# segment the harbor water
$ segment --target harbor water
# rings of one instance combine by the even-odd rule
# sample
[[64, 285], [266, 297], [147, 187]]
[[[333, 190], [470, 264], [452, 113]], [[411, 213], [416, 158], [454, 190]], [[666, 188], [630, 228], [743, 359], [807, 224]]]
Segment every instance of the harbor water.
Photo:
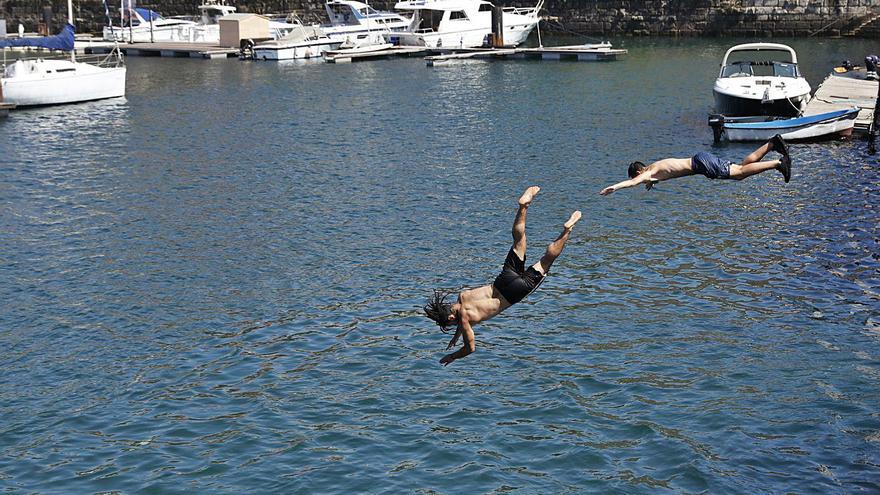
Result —
[[[690, 177], [600, 197], [601, 188], [626, 178], [626, 164], [709, 151], [739, 161], [757, 144], [714, 145], [707, 122], [718, 65], [727, 47], [751, 39], [611, 39], [630, 54], [619, 62], [464, 61], [429, 69], [420, 57], [338, 65], [314, 61], [280, 63], [130, 57], [126, 99], [13, 112], [0, 126], [0, 493], [524, 493], [880, 493], [880, 166], [863, 141], [792, 145], [793, 178], [787, 185], [775, 170], [739, 182]], [[533, 183], [542, 187], [528, 215], [528, 260], [536, 260], [574, 209], [584, 214], [541, 289], [490, 321], [475, 327], [478, 352], [445, 368], [438, 363], [450, 338], [420, 312], [433, 288], [453, 290], [492, 283], [507, 253], [517, 197]], [[789, 39], [813, 88], [844, 58], [857, 63], [877, 47], [867, 40]], [[563, 38], [545, 44], [572, 44], [583, 40]]]

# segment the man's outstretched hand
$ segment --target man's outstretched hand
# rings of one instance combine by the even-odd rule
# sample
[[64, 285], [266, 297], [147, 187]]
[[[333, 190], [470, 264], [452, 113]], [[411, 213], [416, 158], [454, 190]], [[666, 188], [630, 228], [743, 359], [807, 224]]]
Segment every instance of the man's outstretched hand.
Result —
[[453, 353], [450, 353], [443, 357], [440, 361], [440, 363], [444, 366], [448, 365], [450, 363], [455, 360], [455, 357], [453, 357]]
[[606, 196], [612, 193], [616, 190], [614, 186], [609, 186], [605, 188], [600, 192], [600, 195]]

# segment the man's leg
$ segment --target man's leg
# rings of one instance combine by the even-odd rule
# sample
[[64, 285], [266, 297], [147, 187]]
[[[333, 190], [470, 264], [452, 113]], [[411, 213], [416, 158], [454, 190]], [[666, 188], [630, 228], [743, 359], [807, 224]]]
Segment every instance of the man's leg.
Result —
[[548, 246], [544, 254], [541, 258], [533, 267], [542, 274], [546, 275], [555, 259], [561, 254], [569, 237], [574, 224], [581, 218], [581, 211], [576, 211], [571, 214], [569, 221], [565, 222], [563, 230], [559, 237]]
[[[739, 165], [730, 165], [730, 178], [736, 180], [741, 180], [753, 175], [769, 170], [776, 169], [782, 173], [786, 183], [790, 178], [790, 159], [788, 155], [787, 149], [781, 136], [777, 135], [772, 139], [747, 156]], [[776, 151], [782, 154], [782, 160], [759, 161], [770, 151]]]
[[526, 235], [525, 231], [526, 223], [526, 211], [534, 197], [539, 191], [541, 187], [533, 186], [528, 188], [518, 200], [519, 206], [512, 229], [513, 243], [513, 249], [521, 261], [525, 259], [526, 251]]
[[769, 141], [748, 155], [740, 164], [740, 166], [745, 166], [752, 163], [759, 162], [768, 152], [773, 150], [772, 142]]
[[753, 175], [769, 170], [776, 169], [780, 166], [781, 162], [780, 160], [770, 160], [772, 161], [756, 162], [752, 162], [742, 165], [730, 164], [730, 179], [741, 180]]

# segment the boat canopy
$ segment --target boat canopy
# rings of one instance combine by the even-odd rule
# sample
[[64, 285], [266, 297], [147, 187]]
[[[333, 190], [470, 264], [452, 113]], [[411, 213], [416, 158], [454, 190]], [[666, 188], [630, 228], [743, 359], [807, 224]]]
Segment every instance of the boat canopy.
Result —
[[138, 7], [134, 9], [139, 16], [146, 22], [154, 21], [163, 20], [163, 18], [159, 13], [149, 9]]
[[783, 52], [789, 54], [790, 58], [789, 62], [797, 65], [797, 58], [795, 50], [787, 45], [775, 43], [748, 43], [734, 46], [727, 50], [724, 57], [721, 65], [724, 66], [728, 65], [728, 61], [734, 52], [753, 52], [768, 51]]
[[256, 45], [259, 47], [283, 47], [299, 43], [326, 38], [324, 31], [319, 26], [296, 26], [291, 32], [276, 40]]
[[74, 49], [75, 29], [74, 25], [67, 23], [58, 35], [24, 38], [13, 38], [0, 40], [0, 48], [9, 47], [38, 47], [56, 50], [72, 51]]

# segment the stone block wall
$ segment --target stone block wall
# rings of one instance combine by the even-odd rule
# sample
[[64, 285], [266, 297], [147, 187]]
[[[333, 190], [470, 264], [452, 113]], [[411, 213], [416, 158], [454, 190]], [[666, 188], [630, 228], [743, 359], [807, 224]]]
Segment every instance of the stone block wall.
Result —
[[[880, 13], [880, 0], [561, 0], [546, 0], [542, 14], [549, 19], [545, 28], [599, 35], [655, 35], [678, 36], [700, 35], [717, 36], [806, 36], [821, 30], [823, 35], [835, 35], [857, 26], [872, 13]], [[0, 0], [0, 17], [6, 18], [9, 32], [16, 32], [18, 23], [22, 23], [28, 31], [34, 31], [42, 19], [44, 6], [51, 6], [54, 13], [54, 31], [58, 30], [66, 19], [66, 0]], [[322, 0], [242, 0], [233, 2], [240, 12], [269, 13], [296, 13], [304, 23], [326, 21]], [[99, 32], [106, 23], [103, 4], [100, 0], [75, 0], [74, 5], [78, 32]], [[151, 0], [137, 2], [139, 6], [151, 8], [167, 16], [197, 14], [198, 0]], [[395, 1], [382, 0], [370, 3], [377, 8], [390, 10]], [[505, 5], [534, 6], [533, 2], [523, 0], [501, 1]], [[111, 11], [117, 19], [118, 3], [111, 1]], [[876, 29], [866, 31], [876, 35]]]
[[880, 11], [880, 1], [872, 0], [667, 0], [652, 1], [551, 0], [546, 6], [547, 14], [558, 21], [558, 25], [565, 29], [587, 34], [622, 35], [672, 35], [747, 36], [805, 36], [821, 30], [826, 34], [837, 34], [873, 11]]

